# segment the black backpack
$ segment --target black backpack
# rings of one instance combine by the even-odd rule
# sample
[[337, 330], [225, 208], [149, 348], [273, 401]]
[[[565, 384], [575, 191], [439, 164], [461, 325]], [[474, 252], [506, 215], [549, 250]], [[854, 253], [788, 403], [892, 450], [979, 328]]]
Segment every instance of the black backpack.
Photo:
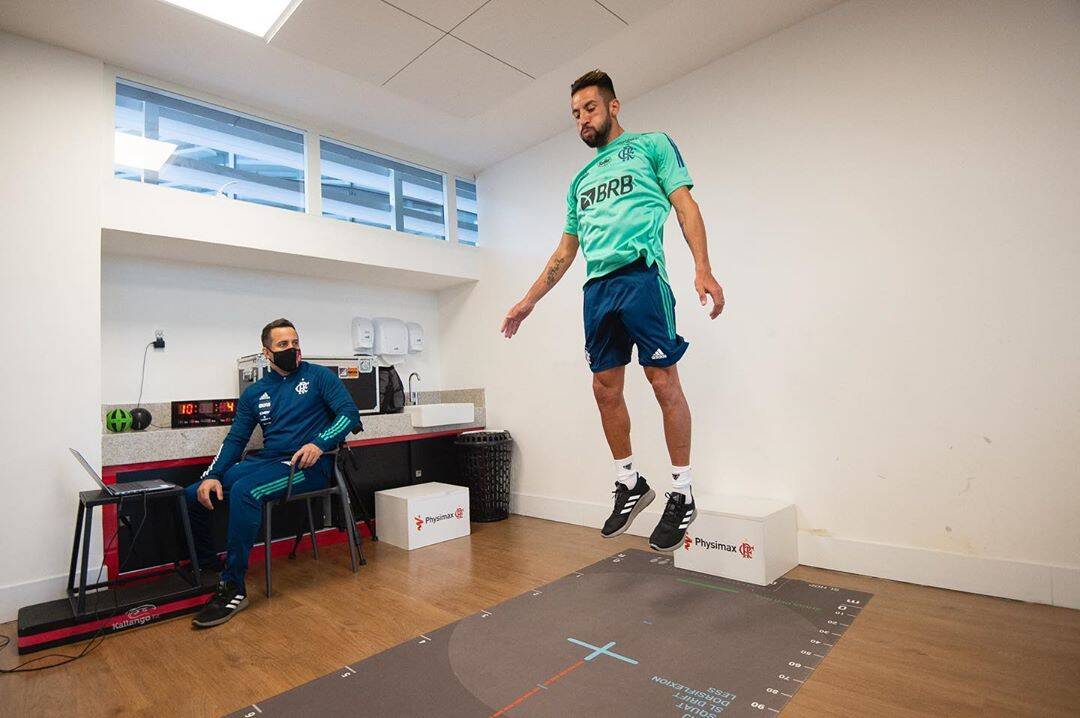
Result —
[[405, 405], [405, 389], [395, 366], [378, 367], [380, 403], [380, 413], [402, 413]]

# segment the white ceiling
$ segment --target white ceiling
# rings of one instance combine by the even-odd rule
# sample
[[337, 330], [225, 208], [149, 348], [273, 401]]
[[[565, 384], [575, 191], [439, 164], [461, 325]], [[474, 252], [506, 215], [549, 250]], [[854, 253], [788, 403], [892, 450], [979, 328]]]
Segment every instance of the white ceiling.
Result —
[[367, 139], [378, 149], [459, 172], [473, 173], [570, 127], [567, 90], [574, 77], [597, 66], [610, 73], [628, 110], [633, 98], [783, 28], [838, 4], [842, 0], [304, 0], [269, 43], [156, 0], [0, 0], [0, 29], [90, 54], [116, 66], [333, 132], [357, 143]]

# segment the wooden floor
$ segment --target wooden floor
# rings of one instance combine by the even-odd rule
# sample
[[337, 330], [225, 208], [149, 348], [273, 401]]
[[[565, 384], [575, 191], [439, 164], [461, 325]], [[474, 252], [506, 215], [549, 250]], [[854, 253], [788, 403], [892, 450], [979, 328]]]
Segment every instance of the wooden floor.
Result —
[[[410, 553], [385, 544], [366, 544], [369, 562], [357, 576], [350, 573], [344, 545], [326, 548], [317, 563], [309, 556], [275, 560], [275, 597], [269, 601], [261, 595], [262, 570], [254, 566], [248, 582], [253, 604], [229, 623], [207, 631], [193, 631], [186, 617], [109, 637], [94, 653], [68, 666], [37, 673], [0, 676], [0, 716], [218, 716], [273, 695], [518, 594], [627, 547], [648, 548], [644, 539], [627, 536], [605, 542], [595, 530], [516, 516], [505, 522], [473, 525], [473, 536]], [[874, 593], [872, 601], [782, 713], [787, 718], [830, 716], [1080, 716], [1080, 611], [1008, 601], [799, 566], [789, 577]], [[11, 667], [19, 660], [12, 644], [0, 656], [0, 666]], [[0, 625], [0, 634], [14, 636], [15, 625]]]

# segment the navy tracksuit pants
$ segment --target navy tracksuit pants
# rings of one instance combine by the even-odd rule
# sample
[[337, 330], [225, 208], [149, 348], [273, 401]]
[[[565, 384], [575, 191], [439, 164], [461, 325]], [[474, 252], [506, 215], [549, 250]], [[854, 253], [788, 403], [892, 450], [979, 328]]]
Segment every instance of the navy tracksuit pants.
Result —
[[[226, 567], [220, 578], [243, 586], [248, 564], [249, 553], [256, 541], [262, 521], [262, 507], [265, 502], [285, 496], [290, 467], [291, 455], [253, 455], [227, 469], [221, 481], [229, 513], [228, 522]], [[196, 500], [200, 481], [185, 488], [196, 552], [201, 562], [215, 556], [210, 525], [210, 511]], [[293, 492], [297, 493], [320, 489], [328, 485], [333, 469], [334, 456], [324, 455], [312, 466], [295, 472], [293, 479]], [[216, 508], [222, 505], [213, 493], [210, 499]]]

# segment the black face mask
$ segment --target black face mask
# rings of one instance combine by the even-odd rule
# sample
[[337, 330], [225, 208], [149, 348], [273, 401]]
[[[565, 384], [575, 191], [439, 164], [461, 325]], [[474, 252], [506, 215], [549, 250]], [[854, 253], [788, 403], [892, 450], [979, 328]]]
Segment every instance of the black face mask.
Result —
[[272, 352], [273, 356], [273, 363], [284, 372], [289, 373], [297, 369], [299, 362], [299, 349], [295, 348], [286, 349]]

